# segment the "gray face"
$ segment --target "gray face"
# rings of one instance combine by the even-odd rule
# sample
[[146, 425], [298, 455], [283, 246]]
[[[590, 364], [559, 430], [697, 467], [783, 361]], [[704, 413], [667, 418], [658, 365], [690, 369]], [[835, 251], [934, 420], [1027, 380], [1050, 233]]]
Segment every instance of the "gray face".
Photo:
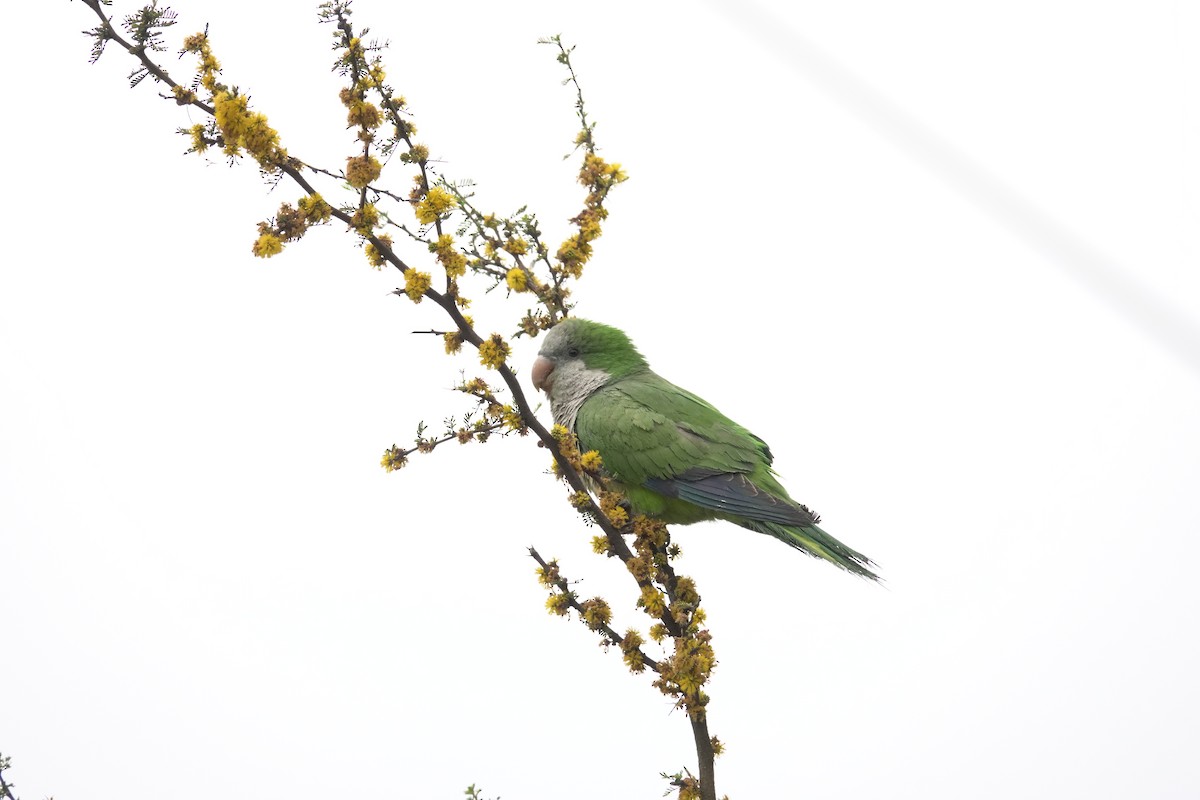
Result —
[[589, 396], [608, 382], [610, 374], [602, 370], [587, 368], [571, 335], [572, 327], [569, 323], [562, 323], [548, 332], [539, 353], [539, 357], [534, 366], [534, 385], [546, 391], [549, 396], [555, 422], [573, 430], [579, 409]]

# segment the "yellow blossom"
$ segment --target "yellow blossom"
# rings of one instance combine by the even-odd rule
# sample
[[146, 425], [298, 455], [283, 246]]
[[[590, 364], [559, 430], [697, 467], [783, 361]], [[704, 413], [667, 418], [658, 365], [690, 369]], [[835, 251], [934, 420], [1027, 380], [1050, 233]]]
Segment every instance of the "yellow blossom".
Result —
[[614, 506], [603, 509], [611, 524], [619, 528], [624, 526], [628, 521], [628, 514], [625, 509], [619, 506]]
[[372, 103], [361, 100], [350, 105], [346, 123], [351, 127], [356, 126], [368, 129], [374, 129], [382, 123], [382, 116], [378, 108]]
[[[364, 251], [371, 266], [378, 270], [387, 264], [387, 260], [383, 253], [372, 242], [368, 241], [364, 246]], [[391, 236], [381, 235], [376, 237], [386, 246], [390, 249], [392, 242]]]
[[191, 53], [200, 53], [207, 44], [207, 36], [203, 31], [195, 34], [185, 37], [183, 44], [183, 51]]
[[644, 642], [643, 638], [637, 630], [632, 628], [627, 630], [626, 635], [619, 644], [623, 654], [623, 658], [626, 664], [632, 672], [639, 673], [645, 670], [644, 657], [640, 649]]
[[268, 258], [281, 252], [283, 248], [282, 240], [273, 233], [263, 232], [255, 242], [252, 248], [252, 252], [254, 256], [262, 258]]
[[502, 406], [502, 411], [499, 416], [501, 420], [509, 430], [525, 435], [526, 429], [526, 424], [524, 418], [518, 409], [511, 405], [506, 405]]
[[245, 119], [248, 109], [248, 99], [244, 96], [224, 91], [217, 94], [213, 99], [215, 119], [226, 140], [225, 148], [227, 153], [231, 155], [236, 155], [239, 149], [239, 140], [245, 125]]
[[457, 331], [444, 333], [444, 343], [446, 354], [453, 354], [459, 352], [463, 344], [463, 339], [461, 333]]
[[453, 235], [444, 233], [428, 245], [428, 251], [439, 254], [446, 251], [451, 251], [456, 250], [454, 246], [455, 242]]
[[593, 153], [587, 153], [584, 159], [584, 163], [579, 174], [579, 182], [584, 185], [592, 187], [609, 186], [624, 181], [627, 177], [621, 169], [621, 165], [616, 163], [610, 164], [597, 154]]
[[407, 458], [402, 450], [401, 450], [394, 445], [386, 451], [381, 459], [381, 466], [388, 472], [392, 472], [406, 466]]
[[202, 124], [196, 124], [187, 130], [191, 137], [192, 151], [198, 153], [202, 153], [207, 150], [209, 145], [205, 135], [205, 126]]
[[425, 164], [429, 158], [429, 151], [428, 147], [422, 144], [417, 144], [412, 146], [409, 150], [401, 155], [401, 160], [406, 163]]
[[504, 249], [509, 253], [513, 255], [520, 255], [525, 254], [528, 250], [527, 244], [523, 239], [513, 238], [508, 238], [504, 245]]
[[457, 202], [454, 196], [442, 188], [436, 186], [429, 189], [424, 198], [417, 205], [415, 211], [418, 221], [424, 224], [431, 224], [456, 206]]
[[435, 253], [438, 261], [442, 264], [448, 276], [453, 277], [460, 277], [466, 273], [467, 259], [455, 246], [453, 236], [449, 234], [441, 234], [437, 240], [428, 246], [430, 251]]
[[[442, 252], [438, 254], [438, 261], [441, 262], [448, 276], [453, 277], [460, 277], [466, 273], [467, 259], [463, 254], [455, 250], [456, 251]], [[470, 303], [464, 298], [459, 298], [464, 301], [458, 304], [464, 307]]]
[[638, 605], [644, 608], [647, 614], [653, 617], [661, 617], [666, 609], [666, 604], [662, 593], [652, 585], [645, 585], [642, 590], [638, 601]]
[[513, 291], [518, 292], [523, 292], [528, 289], [526, 272], [519, 267], [513, 267], [507, 272], [506, 279], [506, 285]]
[[298, 202], [298, 208], [304, 215], [309, 224], [316, 224], [328, 221], [332, 213], [332, 209], [318, 193], [301, 197]]
[[404, 272], [405, 278], [405, 292], [410, 299], [415, 303], [420, 303], [425, 291], [429, 289], [431, 285], [431, 277], [428, 273], [420, 272], [414, 269], [409, 269]]
[[511, 348], [500, 334], [494, 334], [488, 339], [483, 341], [479, 347], [480, 362], [490, 369], [497, 369], [502, 366], [511, 352]]
[[243, 95], [235, 95], [227, 91], [221, 91], [214, 96], [213, 102], [216, 121], [225, 139], [225, 152], [231, 156], [237, 156], [244, 147], [266, 169], [275, 166], [284, 154], [278, 144], [278, 134], [268, 123], [265, 115], [249, 111], [247, 98]]
[[382, 167], [379, 161], [370, 155], [360, 155], [348, 158], [345, 173], [347, 182], [356, 188], [363, 188], [379, 177]]
[[540, 566], [535, 570], [538, 577], [539, 583], [548, 588], [553, 588], [561, 578], [559, 565], [556, 559], [553, 559], [547, 563], [545, 567]]
[[626, 568], [637, 581], [648, 581], [651, 577], [652, 572], [650, 559], [643, 556], [631, 558], [626, 561]]
[[611, 621], [612, 612], [607, 602], [600, 598], [592, 598], [582, 603], [582, 617], [587, 626], [593, 630], [600, 630]]
[[379, 221], [379, 214], [377, 209], [373, 204], [367, 203], [355, 212], [351, 219], [352, 228], [363, 236], [369, 235]]
[[241, 145], [264, 166], [271, 166], [277, 163], [279, 154], [278, 133], [268, 124], [266, 115], [256, 112], [247, 115], [241, 137]]
[[558, 615], [563, 616], [569, 613], [571, 606], [571, 596], [565, 593], [555, 593], [550, 595], [546, 602], [546, 606], [549, 612]]
[[602, 466], [602, 459], [598, 451], [592, 450], [585, 452], [581, 457], [581, 464], [584, 469], [588, 471], [594, 471], [599, 470]]
[[693, 579], [686, 576], [678, 576], [675, 587], [675, 595], [678, 601], [688, 604], [693, 605], [697, 604], [700, 599]]

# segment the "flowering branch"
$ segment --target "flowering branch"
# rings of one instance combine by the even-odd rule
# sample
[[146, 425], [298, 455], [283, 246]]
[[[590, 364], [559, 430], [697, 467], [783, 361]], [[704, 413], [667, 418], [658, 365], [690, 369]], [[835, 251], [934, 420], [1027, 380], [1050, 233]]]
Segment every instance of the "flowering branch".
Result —
[[[467, 311], [472, 301], [463, 292], [469, 275], [534, 299], [512, 336], [536, 336], [570, 314], [571, 281], [580, 279], [609, 213], [605, 204], [612, 189], [626, 179], [621, 167], [600, 157], [569, 49], [556, 36], [542, 41], [557, 48], [557, 60], [566, 67], [581, 128], [574, 145], [583, 154], [577, 180], [588, 192], [567, 236], [556, 249], [547, 243], [536, 216], [522, 208], [509, 217], [483, 212], [459, 186], [435, 171], [428, 146], [418, 142], [405, 99], [387, 85], [380, 44], [364, 41], [369, 29], [353, 26], [349, 0], [326, 1], [319, 6], [320, 20], [333, 26], [334, 68], [348, 82], [339, 95], [357, 144], [341, 170], [318, 166], [288, 153], [264, 114], [251, 108], [249, 97], [224, 80], [207, 31], [185, 37], [181, 53], [196, 57], [196, 73], [190, 89], [175, 81], [149, 54], [164, 51], [163, 30], [175, 23], [174, 13], [151, 4], [123, 20], [124, 37], [103, 10], [107, 0], [82, 0], [101, 20], [89, 33], [94, 38], [93, 61], [113, 42], [139, 61], [130, 82], [150, 77], [170, 90], [166, 98], [204, 113], [205, 121], [180, 131], [191, 143], [190, 153], [203, 154], [217, 147], [231, 162], [248, 156], [271, 181], [288, 179], [304, 193], [295, 203], [283, 202], [274, 216], [259, 223], [251, 251], [256, 257], [271, 258], [315, 227], [337, 220], [354, 234], [372, 268], [394, 267], [404, 279], [394, 293], [416, 303], [428, 300], [443, 310], [451, 324], [446, 331], [427, 331], [441, 336], [448, 355], [473, 347], [483, 368], [499, 375], [499, 383], [465, 377], [456, 388], [476, 402], [472, 412], [447, 419], [444, 434], [430, 438], [421, 422], [412, 448], [389, 447], [381, 461], [389, 472], [403, 467], [413, 452], [429, 452], [450, 440], [483, 442], [495, 434], [533, 435], [553, 455], [555, 473], [571, 487], [570, 503], [602, 532], [592, 541], [596, 552], [620, 559], [639, 587], [637, 604], [652, 619], [648, 636], [670, 652], [657, 660], [646, 653], [642, 635], [631, 627], [623, 636], [610, 625], [612, 610], [604, 599], [577, 600], [554, 560], [546, 561], [531, 548], [543, 584], [551, 591], [547, 606], [558, 615], [574, 612], [608, 644], [618, 646], [633, 673], [649, 668], [658, 676], [653, 684], [687, 711], [697, 746], [700, 778], [673, 776], [681, 800], [716, 800], [712, 764], [720, 744], [708, 734], [705, 686], [716, 663], [694, 581], [676, 574], [671, 562], [680, 554], [663, 523], [630, 513], [627, 501], [608, 485], [597, 453], [581, 453], [568, 430], [542, 426], [509, 362], [510, 340], [499, 333], [481, 334]], [[431, 262], [425, 271], [399, 257], [387, 228], [397, 228], [427, 249]], [[399, 162], [415, 169], [408, 195], [381, 188], [382, 172], [397, 152]], [[339, 205], [328, 203], [313, 183], [330, 179], [350, 185], [352, 200]], [[434, 289], [434, 269], [441, 272], [440, 289]], [[397, 222], [404, 214], [413, 216], [413, 223]]]

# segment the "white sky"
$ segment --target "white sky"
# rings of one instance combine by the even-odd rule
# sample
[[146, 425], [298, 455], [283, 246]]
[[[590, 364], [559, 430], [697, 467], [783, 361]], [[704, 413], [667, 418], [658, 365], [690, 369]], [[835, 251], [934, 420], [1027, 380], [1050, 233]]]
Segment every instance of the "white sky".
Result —
[[[630, 172], [578, 295], [580, 314], [626, 328], [660, 373], [705, 397], [770, 442], [787, 487], [824, 515], [827, 530], [878, 561], [887, 585], [874, 587], [738, 527], [716, 524], [675, 529], [708, 610], [718, 657], [709, 724], [729, 747], [718, 763], [718, 789], [736, 798], [1181, 798], [1200, 784], [1196, 566], [1200, 508], [1200, 318], [1200, 9], [1186, 2], [824, 3], [455, 3], [451, 9], [357, 0], [357, 19], [393, 41], [388, 72], [449, 176], [477, 180], [481, 205], [504, 211], [529, 202], [557, 241], [580, 198], [564, 155], [575, 132], [570, 95], [542, 35], [571, 40], [604, 153]], [[89, 13], [79, 2], [14, 4], [3, 28], [7, 229], [0, 281], [0, 742], [22, 798], [456, 798], [470, 782], [507, 799], [659, 797], [659, 774], [693, 762], [687, 721], [581, 626], [546, 615], [525, 548], [532, 543], [618, 609], [617, 627], [643, 623], [621, 569], [590, 554], [589, 538], [530, 440], [441, 450], [390, 476], [377, 467], [382, 449], [466, 406], [448, 388], [471, 363], [408, 331], [442, 324], [434, 308], [389, 296], [398, 276], [370, 270], [346, 233], [323, 229], [266, 263], [249, 256], [255, 223], [301, 192], [285, 185], [271, 194], [252, 169], [184, 156], [174, 129], [200, 120], [123, 82], [132, 63], [116, 50], [87, 65]], [[179, 1], [179, 36], [209, 25], [218, 57], [301, 158], [336, 168], [352, 152], [314, 5]], [[480, 328], [508, 330], [525, 306], [480, 305]], [[515, 355], [524, 375], [534, 349]]]

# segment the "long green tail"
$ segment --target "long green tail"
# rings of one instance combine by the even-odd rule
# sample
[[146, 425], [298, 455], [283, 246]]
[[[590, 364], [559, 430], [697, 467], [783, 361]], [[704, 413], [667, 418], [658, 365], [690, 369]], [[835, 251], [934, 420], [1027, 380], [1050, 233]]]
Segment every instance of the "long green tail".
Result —
[[795, 548], [815, 557], [826, 560], [847, 571], [877, 581], [881, 578], [868, 567], [876, 566], [870, 559], [845, 545], [815, 525], [807, 526], [787, 526], [770, 521], [749, 520], [738, 524], [749, 529], [772, 536]]

